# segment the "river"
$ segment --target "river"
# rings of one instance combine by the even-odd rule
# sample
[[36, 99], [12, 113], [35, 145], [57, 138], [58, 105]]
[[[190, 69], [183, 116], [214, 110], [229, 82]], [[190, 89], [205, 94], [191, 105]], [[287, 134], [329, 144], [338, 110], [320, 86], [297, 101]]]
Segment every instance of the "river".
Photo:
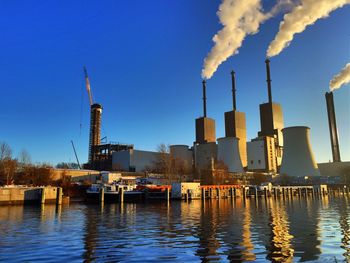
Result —
[[76, 204], [65, 205], [58, 209], [54, 205], [34, 206], [0, 206], [0, 262], [172, 262], [308, 262], [350, 262], [350, 243], [349, 196], [327, 197], [271, 199], [261, 198], [257, 201], [248, 199], [244, 202], [241, 198], [234, 200], [227, 199], [183, 202], [179, 201], [165, 202], [133, 203], [96, 205]]

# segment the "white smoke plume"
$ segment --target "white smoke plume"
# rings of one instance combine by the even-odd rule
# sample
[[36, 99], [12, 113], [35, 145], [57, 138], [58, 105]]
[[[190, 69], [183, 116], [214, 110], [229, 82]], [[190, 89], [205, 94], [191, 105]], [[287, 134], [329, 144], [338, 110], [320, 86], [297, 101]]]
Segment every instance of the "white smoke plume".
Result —
[[288, 47], [293, 39], [295, 34], [303, 32], [307, 26], [314, 24], [319, 19], [328, 17], [331, 12], [346, 5], [350, 3], [350, 0], [300, 0], [300, 4], [295, 6], [291, 11], [291, 12], [285, 15], [283, 20], [280, 24], [279, 31], [274, 39], [269, 46], [267, 52], [267, 57], [272, 57], [278, 55], [284, 48]]
[[332, 91], [339, 88], [344, 85], [350, 83], [350, 63], [348, 63], [341, 71], [340, 73], [333, 77], [333, 78], [330, 82], [330, 90]]
[[213, 38], [214, 46], [205, 59], [202, 71], [202, 78], [207, 79], [211, 78], [220, 64], [227, 60], [229, 57], [238, 53], [238, 49], [241, 47], [242, 43], [247, 35], [252, 35], [257, 33], [261, 24], [268, 19], [272, 17], [282, 10], [289, 9], [292, 3], [297, 0], [277, 0], [276, 6], [268, 13], [264, 13], [262, 7], [261, 0], [223, 0], [217, 13], [220, 21], [223, 27]]

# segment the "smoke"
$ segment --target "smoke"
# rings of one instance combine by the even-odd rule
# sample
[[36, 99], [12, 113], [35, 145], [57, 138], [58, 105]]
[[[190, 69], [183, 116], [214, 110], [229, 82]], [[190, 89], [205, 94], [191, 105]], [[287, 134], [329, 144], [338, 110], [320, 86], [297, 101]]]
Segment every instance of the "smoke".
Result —
[[274, 16], [282, 10], [289, 9], [296, 0], [278, 0], [277, 3], [270, 12], [264, 14], [262, 6], [261, 0], [223, 0], [217, 13], [220, 21], [223, 27], [212, 39], [215, 44], [205, 59], [202, 71], [202, 78], [208, 79], [212, 77], [219, 65], [228, 59], [229, 57], [238, 53], [238, 49], [241, 47], [242, 43], [247, 35], [252, 35], [257, 33], [260, 25], [268, 19]]
[[350, 82], [350, 63], [348, 63], [341, 71], [340, 73], [333, 77], [333, 78], [330, 82], [330, 90], [332, 91], [341, 87], [341, 86], [346, 84]]
[[267, 52], [267, 56], [270, 57], [278, 55], [284, 48], [288, 47], [293, 39], [295, 34], [303, 32], [307, 26], [314, 24], [319, 19], [328, 17], [329, 14], [333, 11], [344, 6], [345, 5], [350, 3], [350, 0], [300, 0], [300, 4], [295, 6], [290, 13], [286, 14], [283, 20], [280, 24], [279, 31], [274, 39], [268, 48]]

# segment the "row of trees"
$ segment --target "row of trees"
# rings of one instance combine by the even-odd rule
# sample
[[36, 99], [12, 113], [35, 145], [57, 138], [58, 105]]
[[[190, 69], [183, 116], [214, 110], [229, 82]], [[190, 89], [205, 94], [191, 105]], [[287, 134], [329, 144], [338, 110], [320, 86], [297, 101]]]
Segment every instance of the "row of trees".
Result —
[[29, 154], [26, 150], [22, 150], [16, 158], [13, 157], [13, 153], [11, 147], [5, 142], [0, 142], [0, 185], [18, 184], [33, 185], [47, 185], [51, 183], [52, 173], [52, 167], [47, 164], [41, 164], [35, 165], [31, 163], [31, 158]]

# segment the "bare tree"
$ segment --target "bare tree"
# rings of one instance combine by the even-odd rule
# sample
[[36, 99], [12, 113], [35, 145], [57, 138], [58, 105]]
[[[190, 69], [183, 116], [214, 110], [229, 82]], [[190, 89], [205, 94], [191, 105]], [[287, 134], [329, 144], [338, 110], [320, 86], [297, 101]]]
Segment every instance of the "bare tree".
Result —
[[24, 149], [22, 149], [17, 158], [17, 159], [19, 163], [20, 164], [24, 166], [27, 166], [31, 164], [31, 157], [29, 153], [29, 152]]
[[12, 150], [10, 146], [5, 142], [0, 142], [0, 162], [6, 159], [11, 159], [12, 155]]
[[14, 175], [17, 169], [17, 161], [12, 159], [12, 151], [10, 146], [5, 142], [1, 142], [0, 145], [0, 180], [3, 183], [9, 184], [13, 182]]

